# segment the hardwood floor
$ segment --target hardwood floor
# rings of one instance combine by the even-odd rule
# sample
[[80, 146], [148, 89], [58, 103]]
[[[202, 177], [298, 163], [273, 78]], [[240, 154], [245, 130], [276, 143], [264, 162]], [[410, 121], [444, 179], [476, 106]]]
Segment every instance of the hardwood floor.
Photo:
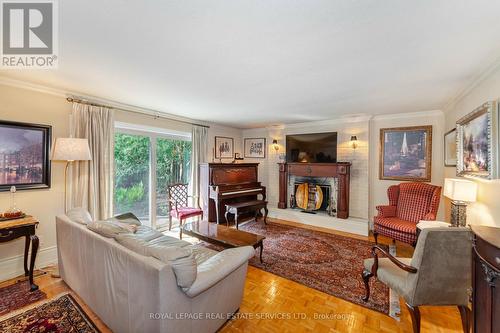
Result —
[[[225, 333], [234, 332], [349, 332], [357, 333], [366, 332], [412, 332], [409, 314], [403, 305], [400, 323], [385, 315], [354, 304], [256, 268], [249, 266], [242, 304], [236, 319], [229, 321], [220, 331]], [[421, 313], [422, 321], [421, 332], [443, 333], [462, 332], [459, 313], [456, 307], [421, 307]], [[49, 298], [71, 290], [60, 278], [54, 278], [47, 274], [35, 278], [36, 282]], [[84, 303], [75, 295], [84, 310], [104, 333], [110, 331]], [[403, 244], [397, 243], [398, 256], [411, 256], [412, 248]], [[381, 243], [390, 244], [390, 239], [379, 237]], [[0, 287], [7, 285], [16, 281], [16, 279], [0, 283]], [[311, 227], [313, 229], [335, 233], [329, 230]], [[273, 220], [278, 223], [291, 224], [295, 223]], [[366, 237], [348, 235], [356, 238], [367, 239]], [[46, 268], [47, 272], [54, 268]]]

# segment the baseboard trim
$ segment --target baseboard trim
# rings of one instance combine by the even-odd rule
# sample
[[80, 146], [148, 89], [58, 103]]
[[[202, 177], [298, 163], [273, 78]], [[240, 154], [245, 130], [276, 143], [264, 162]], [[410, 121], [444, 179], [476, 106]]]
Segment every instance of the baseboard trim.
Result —
[[[24, 274], [23, 262], [24, 255], [18, 255], [16, 256], [0, 260], [0, 281], [11, 279]], [[58, 260], [57, 253], [57, 245], [38, 250], [36, 261], [35, 264], [35, 268], [40, 268], [45, 267], [51, 264], [56, 264]]]

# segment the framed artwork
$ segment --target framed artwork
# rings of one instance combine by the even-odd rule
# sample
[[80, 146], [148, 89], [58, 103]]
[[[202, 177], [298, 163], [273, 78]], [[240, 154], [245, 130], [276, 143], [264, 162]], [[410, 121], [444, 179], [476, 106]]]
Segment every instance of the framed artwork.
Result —
[[450, 167], [455, 167], [457, 164], [457, 135], [456, 128], [453, 128], [453, 129], [447, 132], [444, 136], [444, 162], [445, 166]]
[[218, 159], [233, 159], [234, 155], [234, 138], [216, 136], [215, 139], [215, 158]]
[[432, 126], [416, 126], [412, 127], [390, 128], [384, 128], [380, 130], [380, 150], [379, 173], [379, 178], [387, 180], [410, 181], [420, 181], [427, 182], [431, 181], [432, 138]]
[[245, 138], [244, 141], [244, 157], [247, 158], [265, 158], [266, 156], [266, 139], [264, 138]]
[[50, 188], [50, 162], [49, 158], [51, 139], [51, 126], [5, 121], [0, 121], [0, 191], [9, 191], [11, 186], [16, 186], [17, 190], [32, 189]]
[[497, 161], [498, 155], [497, 151], [498, 147], [498, 106], [497, 102], [487, 102], [474, 110], [469, 114], [457, 121], [457, 143], [458, 147], [457, 164], [457, 176], [470, 176], [491, 179], [497, 178], [498, 173], [497, 169], [498, 165]]

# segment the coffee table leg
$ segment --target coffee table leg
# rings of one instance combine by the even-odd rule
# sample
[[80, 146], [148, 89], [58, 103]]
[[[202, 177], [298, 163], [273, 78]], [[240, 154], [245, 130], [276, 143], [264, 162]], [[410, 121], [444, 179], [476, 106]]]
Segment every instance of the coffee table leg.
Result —
[[263, 243], [261, 240], [260, 245], [260, 262], [263, 263], [262, 257], [263, 251]]
[[30, 263], [29, 276], [29, 280], [31, 288], [31, 291], [34, 291], [38, 289], [38, 287], [34, 282], [33, 280], [34, 266], [37, 253], [39, 244], [39, 240], [37, 236], [35, 235], [31, 235], [30, 237], [32, 245], [31, 258]]

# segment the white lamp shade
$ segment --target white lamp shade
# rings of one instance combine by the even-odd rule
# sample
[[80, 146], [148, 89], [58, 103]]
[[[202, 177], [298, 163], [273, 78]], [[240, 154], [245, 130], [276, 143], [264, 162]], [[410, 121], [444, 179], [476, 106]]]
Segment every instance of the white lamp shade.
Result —
[[52, 153], [52, 160], [61, 161], [87, 161], [92, 159], [87, 139], [69, 138], [57, 138], [55, 142], [54, 147]]
[[446, 178], [444, 188], [444, 195], [452, 200], [456, 201], [471, 202], [475, 202], [477, 194], [477, 184], [474, 182], [468, 180], [460, 179]]

